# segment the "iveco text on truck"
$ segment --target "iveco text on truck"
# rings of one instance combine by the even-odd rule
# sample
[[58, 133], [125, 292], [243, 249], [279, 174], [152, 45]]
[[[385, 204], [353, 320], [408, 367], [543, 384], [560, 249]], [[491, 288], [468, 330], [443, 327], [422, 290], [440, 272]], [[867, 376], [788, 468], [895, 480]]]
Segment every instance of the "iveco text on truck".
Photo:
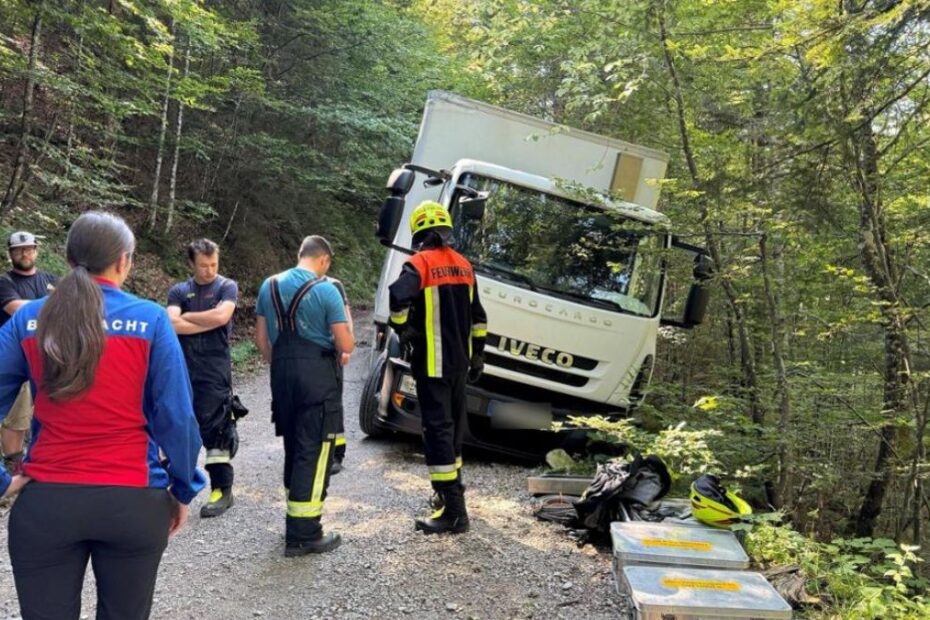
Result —
[[361, 430], [372, 436], [392, 430], [416, 434], [421, 432], [415, 384], [389, 324], [388, 290], [410, 252], [409, 214], [422, 200], [436, 200], [448, 208], [454, 221], [456, 249], [472, 262], [489, 325], [482, 380], [469, 387], [467, 444], [529, 458], [558, 443], [550, 424], [571, 415], [625, 416], [641, 399], [652, 373], [658, 328], [666, 285], [667, 256], [678, 249], [692, 253], [695, 276], [682, 319], [671, 322], [682, 328], [700, 324], [708, 296], [699, 279], [710, 271], [702, 250], [674, 241], [667, 217], [655, 210], [668, 156], [659, 151], [573, 129], [444, 92], [430, 92], [411, 161], [391, 174], [378, 223], [378, 239], [388, 247], [375, 298], [373, 356], [359, 411]]

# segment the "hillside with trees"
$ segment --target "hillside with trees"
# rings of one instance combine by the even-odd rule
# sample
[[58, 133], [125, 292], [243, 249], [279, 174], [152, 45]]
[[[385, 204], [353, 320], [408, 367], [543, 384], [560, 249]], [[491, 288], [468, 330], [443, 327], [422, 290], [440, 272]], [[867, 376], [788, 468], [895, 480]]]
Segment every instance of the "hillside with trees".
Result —
[[313, 231], [336, 239], [340, 270], [357, 300], [370, 295], [375, 247], [370, 231], [386, 174], [411, 147], [425, 93], [431, 88], [452, 88], [452, 74], [423, 25], [391, 6], [365, 2], [322, 2], [213, 3], [183, 2], [3, 2], [0, 56], [0, 121], [4, 137], [0, 152], [4, 168], [0, 217], [7, 228], [14, 222], [59, 236], [75, 213], [89, 207], [116, 208], [131, 218], [144, 242], [142, 249], [156, 255], [172, 276], [185, 272], [178, 240], [205, 233], [222, 242], [238, 276], [252, 283], [290, 260], [296, 242]]

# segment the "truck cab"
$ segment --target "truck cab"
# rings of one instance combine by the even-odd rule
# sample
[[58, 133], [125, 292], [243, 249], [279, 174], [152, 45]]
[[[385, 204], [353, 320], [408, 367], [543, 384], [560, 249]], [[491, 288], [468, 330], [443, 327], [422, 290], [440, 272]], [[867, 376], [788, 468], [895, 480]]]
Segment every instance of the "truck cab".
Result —
[[[387, 185], [391, 195], [380, 213], [378, 237], [390, 249], [383, 266], [375, 304], [376, 335], [369, 377], [364, 388], [359, 412], [362, 431], [374, 436], [391, 430], [415, 434], [421, 433], [415, 383], [388, 323], [387, 291], [410, 252], [409, 215], [421, 200], [433, 198], [448, 208], [453, 219], [455, 248], [472, 262], [482, 303], [489, 315], [484, 374], [468, 391], [467, 444], [517, 457], [534, 458], [567, 439], [551, 431], [552, 423], [571, 416], [602, 415], [607, 417], [628, 415], [643, 397], [652, 372], [665, 285], [668, 253], [676, 248], [666, 216], [646, 206], [606, 197], [602, 190], [488, 161], [461, 157], [439, 169], [412, 163], [394, 171]], [[681, 327], [698, 324], [706, 299], [706, 290], [694, 287]]]

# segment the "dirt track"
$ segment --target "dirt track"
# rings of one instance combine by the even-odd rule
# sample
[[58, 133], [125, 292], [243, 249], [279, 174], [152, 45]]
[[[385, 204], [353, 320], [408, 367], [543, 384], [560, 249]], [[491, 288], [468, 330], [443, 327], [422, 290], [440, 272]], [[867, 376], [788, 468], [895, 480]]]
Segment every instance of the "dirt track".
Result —
[[[620, 602], [614, 593], [608, 554], [578, 548], [558, 527], [536, 521], [531, 514], [531, 502], [526, 492], [527, 468], [477, 459], [466, 452], [464, 471], [473, 530], [461, 537], [427, 537], [413, 531], [412, 518], [425, 512], [429, 489], [417, 440], [366, 440], [356, 425], [358, 400], [368, 362], [364, 346], [351, 362], [347, 375], [345, 401], [348, 444], [347, 469], [333, 478], [324, 513], [324, 526], [342, 532], [344, 544], [333, 554], [295, 559], [283, 558], [284, 494], [280, 476], [284, 454], [270, 424], [268, 379], [266, 371], [239, 382], [237, 391], [252, 412], [241, 424], [242, 446], [236, 460], [236, 505], [222, 518], [202, 521], [197, 514], [206, 492], [195, 500], [186, 530], [171, 541], [161, 566], [152, 617], [157, 619], [244, 618], [356, 619], [367, 618], [575, 618], [602, 619], [620, 617]], [[20, 617], [6, 547], [6, 515], [0, 533], [0, 619]], [[83, 617], [93, 618], [96, 609], [92, 577], [86, 579]]]

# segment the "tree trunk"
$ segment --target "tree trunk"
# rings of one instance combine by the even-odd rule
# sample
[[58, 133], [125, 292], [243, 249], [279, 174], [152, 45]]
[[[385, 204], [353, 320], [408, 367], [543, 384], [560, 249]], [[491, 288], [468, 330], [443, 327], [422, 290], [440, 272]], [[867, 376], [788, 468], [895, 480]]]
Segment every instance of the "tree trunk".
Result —
[[913, 491], [912, 516], [912, 526], [913, 530], [912, 543], [917, 545], [921, 544], [922, 533], [921, 528], [921, 511], [926, 501], [923, 492], [922, 482], [920, 476], [921, 467], [925, 464], [926, 454], [926, 447], [924, 442], [930, 409], [930, 395], [926, 389], [920, 391], [924, 393], [924, 404], [915, 403], [917, 415], [916, 426], [916, 446], [913, 459], [909, 484]]
[[[65, 164], [64, 175], [67, 179], [70, 175], [70, 168], [71, 156], [73, 152], [75, 117], [75, 101], [76, 97], [71, 97], [69, 101], [68, 120], [68, 125], [66, 139]], [[82, 67], [83, 33], [79, 37], [77, 49], [77, 60], [75, 68], [75, 80], [79, 81]]]
[[21, 185], [29, 154], [29, 135], [31, 131], [37, 60], [39, 51], [42, 22], [41, 10], [37, 10], [32, 25], [26, 87], [25, 86], [18, 147], [10, 180], [0, 205], [0, 220], [15, 206], [17, 198], [21, 193]]
[[230, 232], [234, 219], [239, 207], [240, 201], [237, 200], [234, 206], [234, 208], [230, 217], [223, 235], [221, 241], [225, 242]]
[[[239, 132], [239, 114], [242, 101], [242, 94], [236, 100], [234, 106], [231, 128], [232, 137], [228, 140], [224, 140], [224, 145], [213, 169], [212, 180], [210, 177], [211, 168], [209, 160], [206, 162], [203, 184], [200, 199], [202, 201], [206, 200], [207, 193], [212, 191], [216, 185], [219, 176], [228, 154], [237, 152], [237, 148]], [[235, 169], [229, 171], [234, 177]]]
[[[169, 233], [173, 225], [176, 196], [177, 174], [179, 162], [181, 137], [182, 135], [184, 108], [185, 108], [183, 101], [179, 100], [175, 129], [175, 140], [172, 167], [170, 179], [165, 232]], [[189, 74], [190, 54], [190, 43], [188, 39], [185, 49], [185, 56], [182, 80], [187, 78]]]
[[[681, 85], [668, 42], [663, 2], [658, 2], [657, 14], [660, 37], [665, 61], [673, 87], [673, 98], [677, 123], [688, 170], [695, 190], [702, 191], [699, 204], [706, 245], [718, 271], [722, 268], [722, 252], [711, 223], [704, 184], [700, 176], [692, 148], [685, 118], [685, 109]], [[742, 306], [738, 303], [739, 295], [732, 282], [725, 276], [717, 278], [723, 289], [736, 326], [739, 340], [744, 389], [748, 393], [750, 409], [750, 417], [755, 424], [760, 425], [764, 423], [765, 411], [760, 399], [753, 349], [748, 325]]]
[[16, 204], [21, 194], [23, 194], [28, 187], [33, 173], [41, 164], [44, 154], [46, 153], [58, 124], [58, 113], [56, 112], [52, 117], [38, 153], [34, 160], [25, 169], [22, 175], [21, 181], [18, 186], [11, 199], [11, 204]]
[[[905, 324], [905, 301], [900, 298], [897, 291], [898, 269], [894, 256], [886, 240], [884, 214], [879, 191], [879, 153], [871, 122], [863, 122], [855, 133], [850, 136], [854, 181], [859, 193], [859, 253], [865, 272], [877, 290], [883, 320], [884, 342], [883, 400], [882, 411], [884, 420], [880, 429], [880, 441], [871, 479], [864, 495], [855, 526], [856, 536], [872, 536], [881, 511], [885, 494], [892, 477], [898, 424], [896, 419], [909, 417], [910, 353]], [[872, 118], [871, 112], [867, 110], [865, 118]]]
[[769, 269], [767, 235], [762, 235], [759, 241], [760, 259], [769, 320], [771, 331], [772, 360], [776, 375], [776, 391], [779, 409], [779, 432], [778, 449], [779, 471], [772, 504], [777, 508], [781, 508], [791, 503], [794, 482], [793, 477], [794, 458], [790, 436], [791, 418], [791, 402], [783, 348], [784, 338], [784, 320], [781, 314], [778, 296], [773, 284]]
[[[167, 129], [173, 67], [174, 49], [174, 43], [172, 43], [171, 51], [169, 52], [167, 76], [166, 76], [158, 144], [151, 194], [149, 199], [150, 213], [148, 224], [150, 228], [154, 228], [157, 222], [158, 203], [161, 169], [163, 164], [165, 140]], [[175, 34], [175, 27], [172, 23], [171, 34]]]

